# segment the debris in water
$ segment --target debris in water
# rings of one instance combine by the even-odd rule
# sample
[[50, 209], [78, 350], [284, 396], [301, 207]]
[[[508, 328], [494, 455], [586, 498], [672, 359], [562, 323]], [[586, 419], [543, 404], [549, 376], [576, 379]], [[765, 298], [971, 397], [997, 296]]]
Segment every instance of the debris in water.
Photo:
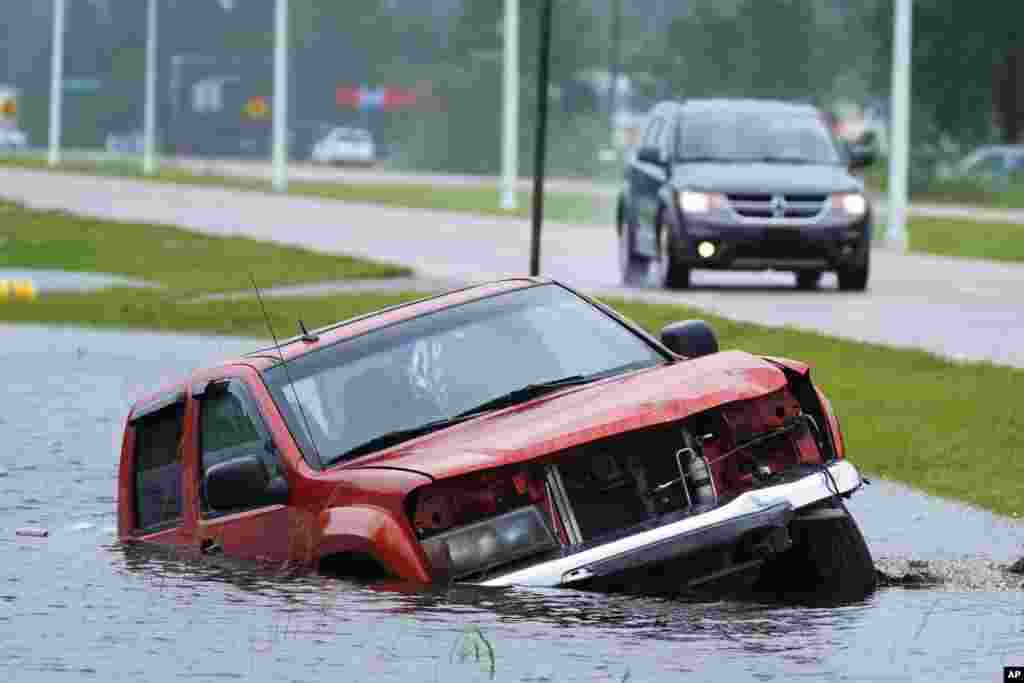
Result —
[[1013, 567], [1020, 565], [1020, 571], [1024, 573], [1024, 559], [1012, 566], [985, 558], [968, 558], [953, 560], [913, 560], [889, 558], [881, 558], [876, 563], [876, 572], [879, 587], [893, 587], [924, 588], [963, 591], [1016, 591], [1023, 587], [1019, 574], [1013, 573]]
[[1024, 558], [1019, 559], [1007, 568], [1007, 571], [1016, 574], [1024, 574]]
[[47, 537], [49, 533], [47, 529], [37, 528], [21, 528], [16, 530], [16, 536], [23, 536], [43, 538]]

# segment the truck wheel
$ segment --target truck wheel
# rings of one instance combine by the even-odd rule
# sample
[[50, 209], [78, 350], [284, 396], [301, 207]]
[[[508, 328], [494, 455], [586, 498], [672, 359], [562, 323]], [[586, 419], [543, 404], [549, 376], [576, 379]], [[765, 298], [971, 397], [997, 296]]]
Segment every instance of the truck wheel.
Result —
[[797, 288], [801, 290], [813, 290], [818, 288], [823, 273], [821, 271], [797, 271], [795, 274]]
[[633, 230], [631, 224], [620, 215], [618, 230], [618, 249], [620, 273], [623, 285], [640, 285], [645, 283], [649, 269], [649, 262], [647, 258], [637, 255], [633, 248]]
[[660, 225], [658, 232], [658, 258], [654, 263], [655, 278], [658, 286], [662, 288], [673, 289], [687, 289], [690, 285], [690, 269], [680, 265], [674, 258], [673, 240], [671, 231], [668, 226]]
[[793, 547], [766, 565], [759, 582], [759, 590], [773, 594], [784, 601], [839, 602], [852, 602], [863, 600], [877, 588], [877, 576], [872, 557], [858, 525], [842, 503], [830, 501], [815, 511], [836, 516], [824, 519], [795, 519], [790, 527]]

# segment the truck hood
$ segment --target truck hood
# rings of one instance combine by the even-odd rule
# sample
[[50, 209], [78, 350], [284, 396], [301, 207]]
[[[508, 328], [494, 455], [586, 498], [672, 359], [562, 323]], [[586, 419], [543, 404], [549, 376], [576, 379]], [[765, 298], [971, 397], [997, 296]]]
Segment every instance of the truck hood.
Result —
[[785, 375], [777, 366], [745, 352], [728, 351], [608, 379], [558, 392], [506, 409], [485, 414], [480, 417], [348, 462], [343, 468], [387, 467], [414, 471], [439, 479], [534, 459], [584, 443], [620, 433], [680, 419], [726, 403], [754, 398], [780, 390], [786, 383]]
[[724, 193], [794, 193], [823, 194], [862, 191], [863, 185], [843, 167], [834, 165], [763, 163], [691, 163], [676, 165], [673, 170], [673, 184], [679, 189], [692, 189]]

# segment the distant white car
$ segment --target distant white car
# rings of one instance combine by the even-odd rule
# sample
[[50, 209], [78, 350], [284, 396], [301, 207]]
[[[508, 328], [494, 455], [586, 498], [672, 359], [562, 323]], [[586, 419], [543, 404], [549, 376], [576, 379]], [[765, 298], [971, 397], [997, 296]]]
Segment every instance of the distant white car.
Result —
[[376, 148], [371, 134], [367, 130], [356, 128], [339, 127], [333, 129], [313, 146], [311, 158], [315, 163], [328, 164], [345, 164], [372, 165], [376, 160]]
[[0, 127], [0, 150], [9, 151], [19, 151], [27, 149], [28, 145], [28, 138], [26, 133], [16, 128]]
[[1024, 145], [990, 145], [980, 147], [963, 159], [956, 167], [952, 175], [963, 177], [976, 177], [984, 179], [1006, 180], [1024, 175]]

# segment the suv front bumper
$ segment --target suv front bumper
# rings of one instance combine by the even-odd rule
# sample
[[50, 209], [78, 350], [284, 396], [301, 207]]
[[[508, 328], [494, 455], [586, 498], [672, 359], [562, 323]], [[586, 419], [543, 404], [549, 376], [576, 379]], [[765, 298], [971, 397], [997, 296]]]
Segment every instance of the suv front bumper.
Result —
[[[858, 267], [865, 262], [871, 239], [871, 218], [869, 214], [859, 221], [836, 223], [820, 222], [811, 224], [793, 225], [735, 224], [688, 219], [675, 247], [675, 259], [679, 264], [694, 268], [752, 270], [774, 269], [781, 270], [833, 270]], [[699, 253], [698, 246], [709, 241], [714, 247], [714, 254], [706, 258]]]

